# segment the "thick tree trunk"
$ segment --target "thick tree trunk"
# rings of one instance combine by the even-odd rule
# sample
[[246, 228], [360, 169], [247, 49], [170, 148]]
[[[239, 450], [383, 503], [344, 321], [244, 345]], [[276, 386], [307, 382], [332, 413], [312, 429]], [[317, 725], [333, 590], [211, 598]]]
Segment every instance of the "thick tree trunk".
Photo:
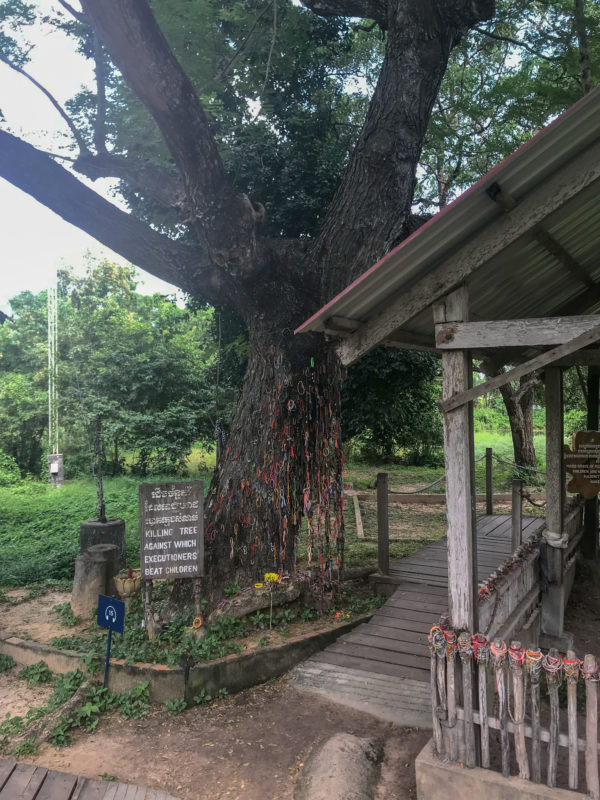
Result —
[[500, 390], [509, 417], [514, 453], [514, 459], [517, 464], [523, 466], [536, 467], [536, 458], [533, 435], [533, 401], [536, 382], [532, 380], [532, 375], [527, 375], [520, 379], [520, 388], [516, 390], [509, 384], [504, 385]]
[[250, 585], [263, 578], [266, 571], [295, 573], [297, 569], [298, 539], [300, 532], [308, 550], [309, 563], [318, 563], [323, 571], [329, 566], [337, 569], [341, 565], [343, 554], [342, 459], [340, 432], [340, 397], [341, 369], [327, 344], [318, 338], [296, 341], [289, 329], [270, 330], [257, 323], [250, 331], [250, 357], [240, 399], [223, 455], [216, 469], [209, 491], [206, 516], [207, 572], [204, 594], [211, 602], [219, 598], [225, 583], [235, 575], [241, 585]]

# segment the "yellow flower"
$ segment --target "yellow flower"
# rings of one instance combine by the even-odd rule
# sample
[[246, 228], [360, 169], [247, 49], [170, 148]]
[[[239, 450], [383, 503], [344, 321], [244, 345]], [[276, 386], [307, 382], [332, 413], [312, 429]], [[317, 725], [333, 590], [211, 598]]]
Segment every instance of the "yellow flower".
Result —
[[264, 584], [259, 582], [259, 583], [254, 584], [254, 588], [258, 588], [257, 589], [263, 588], [263, 586]]
[[192, 625], [194, 629], [197, 629], [201, 627], [204, 623], [204, 621], [202, 615], [198, 615], [198, 616], [194, 618]]
[[279, 583], [280, 581], [279, 575], [275, 573], [266, 573], [264, 577], [264, 581], [268, 584], [272, 584]]

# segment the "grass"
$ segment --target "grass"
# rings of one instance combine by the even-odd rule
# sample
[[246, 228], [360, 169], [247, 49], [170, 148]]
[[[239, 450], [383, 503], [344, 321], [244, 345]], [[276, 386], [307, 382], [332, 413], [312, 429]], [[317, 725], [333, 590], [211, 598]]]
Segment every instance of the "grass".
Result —
[[[43, 482], [25, 481], [12, 487], [0, 487], [0, 586], [18, 586], [40, 582], [72, 579], [75, 558], [79, 550], [79, 525], [96, 516], [96, 486], [92, 479], [69, 480], [58, 490]], [[441, 510], [405, 505], [392, 507], [391, 516], [392, 538], [390, 550], [393, 559], [413, 553], [425, 543], [444, 535], [445, 519]], [[138, 484], [142, 480], [134, 477], [105, 478], [105, 497], [108, 516], [120, 516], [125, 520], [128, 566], [136, 566], [139, 560], [138, 507]], [[407, 490], [419, 488], [439, 478], [444, 472], [443, 468], [419, 467], [397, 464], [371, 465], [357, 462], [348, 464], [346, 483], [356, 489], [366, 491], [370, 489], [378, 471], [388, 472], [390, 487]], [[346, 563], [350, 566], [376, 564], [376, 521], [374, 508], [366, 506], [362, 509], [367, 538], [358, 540], [352, 502], [346, 502]], [[512, 462], [512, 446], [509, 434], [477, 433], [475, 437], [475, 456], [480, 457], [489, 445], [495, 454]], [[508, 491], [513, 473], [512, 468], [494, 462], [494, 491]], [[214, 464], [214, 455], [196, 447], [190, 457], [190, 470], [204, 469]], [[485, 466], [482, 460], [476, 466], [476, 484], [479, 493], [485, 490]], [[535, 442], [537, 454], [544, 454], [544, 435], [536, 435]], [[210, 472], [201, 472], [198, 477], [203, 479], [207, 490], [211, 477]], [[155, 476], [142, 479], [148, 481], [174, 479], [167, 476]], [[429, 491], [443, 493], [445, 487], [442, 483]], [[305, 543], [299, 543], [299, 554], [305, 553]]]

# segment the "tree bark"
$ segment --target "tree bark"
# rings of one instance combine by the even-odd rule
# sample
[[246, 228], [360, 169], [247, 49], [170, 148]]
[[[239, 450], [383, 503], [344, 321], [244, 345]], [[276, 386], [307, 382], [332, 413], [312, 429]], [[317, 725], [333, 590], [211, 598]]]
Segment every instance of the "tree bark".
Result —
[[500, 390], [508, 414], [512, 437], [515, 463], [521, 466], [534, 467], [537, 466], [533, 434], [533, 405], [535, 386], [538, 382], [532, 380], [532, 374], [521, 377], [519, 389], [515, 390], [510, 384], [505, 384]]

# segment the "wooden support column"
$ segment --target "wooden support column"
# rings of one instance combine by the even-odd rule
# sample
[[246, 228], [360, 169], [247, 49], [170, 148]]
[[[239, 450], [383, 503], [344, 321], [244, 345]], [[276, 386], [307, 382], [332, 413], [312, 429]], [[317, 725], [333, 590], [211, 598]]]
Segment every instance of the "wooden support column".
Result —
[[[545, 371], [546, 435], [546, 523], [549, 540], [556, 539], [562, 536], [565, 501], [566, 497], [563, 451], [564, 434], [563, 413], [563, 385], [561, 368], [547, 367]], [[542, 567], [548, 586], [542, 597], [542, 631], [552, 636], [561, 636], [563, 632], [564, 614], [563, 559], [564, 549], [545, 543], [542, 549]]]
[[[584, 514], [584, 535], [582, 543], [583, 554], [586, 559], [597, 559], [599, 555], [598, 534], [599, 517], [598, 512], [598, 497], [585, 501]], [[599, 422], [599, 405], [600, 371], [599, 366], [589, 366], [587, 377], [587, 430], [598, 430]]]
[[[474, 475], [473, 422], [472, 403], [467, 403], [444, 414], [444, 435], [446, 480], [449, 604], [452, 626], [456, 631], [466, 630], [473, 632], [478, 629], [477, 598], [477, 564]], [[443, 377], [442, 400], [472, 387], [472, 365], [470, 351], [460, 350], [442, 353], [442, 371]], [[433, 307], [435, 323], [468, 321], [468, 292], [464, 285], [447, 296]]]

